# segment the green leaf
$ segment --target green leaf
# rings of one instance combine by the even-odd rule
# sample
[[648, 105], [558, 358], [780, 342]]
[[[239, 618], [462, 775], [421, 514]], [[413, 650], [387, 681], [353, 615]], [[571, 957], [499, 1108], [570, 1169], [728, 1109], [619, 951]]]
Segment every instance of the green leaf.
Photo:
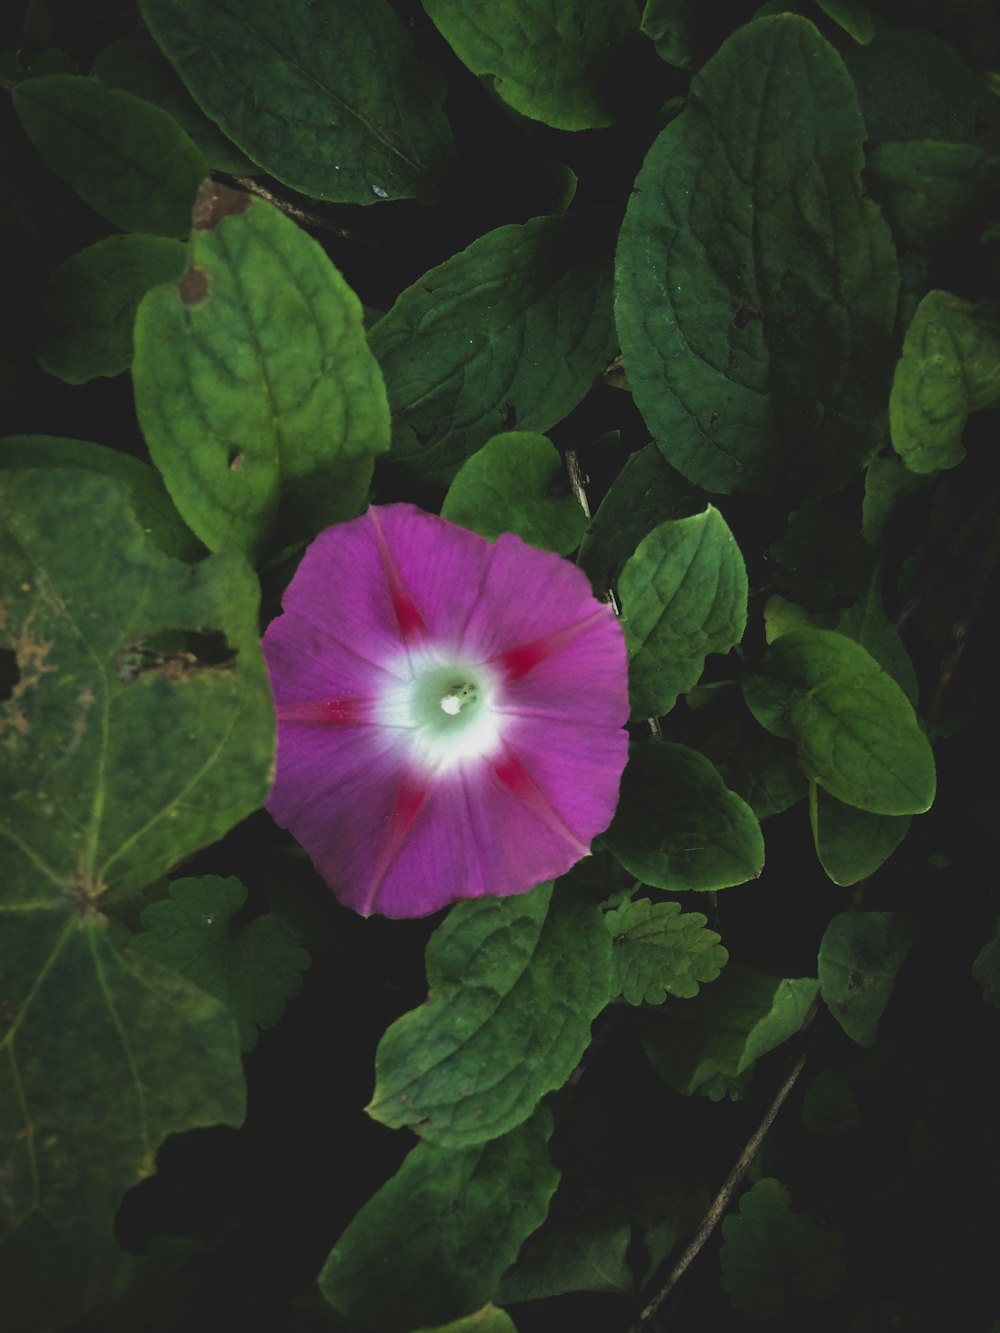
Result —
[[866, 472], [864, 497], [862, 505], [862, 534], [865, 541], [875, 548], [881, 547], [899, 508], [912, 496], [926, 490], [931, 483], [909, 471], [898, 457], [888, 456], [874, 459]]
[[728, 951], [719, 944], [721, 936], [706, 928], [707, 918], [699, 912], [681, 912], [680, 903], [672, 902], [653, 903], [648, 897], [630, 901], [605, 914], [605, 922], [615, 941], [613, 957], [616, 989], [632, 1005], [662, 1003], [668, 993], [685, 999], [698, 995], [700, 983], [715, 981], [728, 959]]
[[861, 45], [867, 45], [874, 39], [875, 29], [871, 10], [864, 0], [816, 0], [823, 12]]
[[581, 400], [609, 361], [616, 342], [611, 313], [611, 284], [603, 236], [586, 215], [541, 218], [491, 231], [407, 288], [371, 331], [371, 347], [384, 372], [392, 412], [395, 457], [421, 475], [449, 482], [465, 458], [498, 432], [512, 428], [543, 432], [562, 420]]
[[502, 1273], [512, 1264], [525, 1238], [543, 1222], [559, 1177], [549, 1159], [547, 1145], [553, 1124], [547, 1108], [540, 1108], [531, 1119], [501, 1138], [463, 1152], [424, 1142], [412, 1149], [397, 1173], [363, 1206], [333, 1248], [318, 1278], [325, 1300], [350, 1319], [388, 1333], [409, 1329], [420, 1323], [435, 1324], [466, 1315], [495, 1297]]
[[971, 303], [941, 291], [930, 291], [920, 303], [908, 327], [901, 359], [897, 364], [890, 397], [890, 427], [893, 446], [911, 472], [924, 473], [957, 466], [966, 455], [962, 439], [969, 412], [1000, 405], [1000, 306], [995, 302]]
[[752, 21], [736, 31], [693, 79], [688, 105], [659, 135], [642, 166], [622, 227], [618, 249], [616, 315], [626, 370], [642, 415], [669, 462], [695, 483], [713, 491], [766, 490], [780, 483], [834, 488], [848, 480], [873, 452], [883, 432], [899, 276], [888, 227], [860, 187], [865, 131], [852, 82], [839, 56], [809, 22], [792, 14]]
[[774, 1178], [763, 1178], [741, 1197], [738, 1213], [730, 1213], [722, 1222], [721, 1283], [736, 1310], [755, 1320], [775, 1319], [785, 1308], [788, 1287], [805, 1298], [820, 1300], [830, 1299], [840, 1287], [844, 1271], [842, 1235], [828, 1230], [812, 1213], [792, 1213], [786, 1189]]
[[12, 90], [16, 111], [30, 140], [54, 173], [71, 186], [88, 205], [121, 229], [171, 237], [185, 237], [191, 229], [191, 212], [198, 186], [209, 170], [203, 158], [169, 114], [128, 93], [109, 90], [98, 78], [55, 74], [22, 82]]
[[1000, 186], [1000, 161], [973, 144], [943, 142], [934, 140], [916, 140], [908, 142], [888, 142], [876, 145], [867, 156], [866, 181], [873, 198], [878, 202], [903, 246], [924, 250], [931, 250], [961, 218]]
[[417, 60], [412, 39], [386, 0], [346, 0], [342, 3], [317, 5], [309, 0], [287, 0], [278, 7], [265, 0], [250, 0], [236, 8], [211, 0], [140, 0], [139, 8], [149, 29], [202, 109], [241, 150], [281, 182], [313, 198], [360, 204], [413, 197], [432, 203], [454, 145], [441, 106], [445, 86], [439, 75]]
[[796, 603], [778, 595], [774, 595], [767, 600], [763, 609], [765, 639], [768, 644], [773, 643], [784, 634], [802, 629], [817, 628], [816, 618], [805, 608]]
[[715, 890], [740, 884], [759, 875], [764, 863], [764, 845], [759, 826], [747, 803], [726, 788], [710, 760], [686, 746], [663, 742], [639, 742], [631, 745], [629, 762], [624, 773], [618, 810], [612, 825], [601, 841], [624, 867], [644, 883], [673, 892], [685, 890]]
[[111, 1293], [127, 1260], [115, 1237], [114, 1218], [124, 1192], [155, 1171], [157, 1149], [168, 1135], [218, 1123], [240, 1125], [244, 1114], [244, 1084], [235, 1024], [220, 1004], [168, 970], [119, 950], [117, 938], [81, 883], [70, 892], [41, 877], [33, 897], [18, 898], [14, 885], [5, 887], [0, 907], [4, 920], [1, 962], [5, 1008], [0, 1034], [0, 1155], [4, 1178], [4, 1223], [0, 1225], [0, 1269], [6, 1325], [20, 1333], [43, 1333], [77, 1319], [83, 1307]]
[[699, 0], [646, 0], [641, 21], [641, 31], [653, 42], [658, 55], [666, 63], [678, 67], [689, 68], [696, 62], [695, 53], [694, 27], [698, 16]]
[[573, 494], [559, 492], [565, 478], [560, 454], [544, 436], [527, 432], [507, 432], [493, 437], [464, 463], [450, 486], [441, 510], [441, 516], [494, 540], [503, 532], [513, 532], [532, 545], [566, 555], [578, 548], [587, 521]]
[[982, 988], [983, 1001], [996, 1007], [1000, 1007], [1000, 920], [998, 920], [997, 929], [994, 935], [983, 947], [978, 954], [972, 966], [973, 975]]
[[616, 118], [603, 91], [602, 77], [616, 47], [637, 29], [636, 9], [631, 0], [605, 0], [600, 4], [569, 10], [560, 2], [534, 3], [530, 0], [504, 0], [503, 4], [470, 5], [461, 0], [425, 0], [424, 9], [463, 63], [477, 75], [490, 78], [495, 92], [520, 114], [566, 131], [609, 126]]
[[186, 266], [186, 248], [181, 242], [162, 237], [143, 235], [112, 235], [74, 255], [54, 270], [46, 292], [43, 313], [47, 334], [37, 353], [41, 368], [71, 384], [82, 384], [98, 376], [115, 376], [131, 366], [133, 351], [133, 326], [139, 302], [149, 288], [159, 283], [179, 281]]
[[768, 732], [796, 743], [800, 764], [807, 775], [843, 803], [874, 813], [897, 815], [921, 813], [929, 808], [936, 792], [933, 753], [905, 694], [863, 647], [837, 632], [812, 629], [785, 634], [769, 647], [757, 672], [744, 679], [744, 694], [751, 712]]
[[140, 919], [143, 930], [133, 941], [133, 950], [174, 970], [219, 1000], [237, 1021], [243, 1052], [254, 1049], [259, 1029], [270, 1029], [281, 1019], [287, 1004], [301, 990], [301, 973], [311, 963], [308, 953], [297, 945], [288, 927], [270, 913], [259, 916], [237, 929], [231, 919], [245, 905], [248, 890], [234, 877], [207, 876], [174, 880], [170, 887], [170, 897], [146, 906]]
[[828, 1008], [848, 1036], [862, 1046], [871, 1047], [875, 1041], [879, 1022], [891, 995], [896, 975], [912, 947], [917, 931], [916, 919], [908, 912], [845, 912], [834, 917], [826, 928], [820, 944], [818, 966], [821, 995]]
[[668, 1085], [685, 1095], [700, 1091], [720, 1094], [755, 1062], [799, 1031], [819, 990], [819, 982], [811, 978], [783, 979], [731, 961], [716, 981], [691, 1000], [669, 1002], [652, 1016], [642, 1036], [645, 1050], [658, 1074]]
[[916, 674], [912, 661], [897, 630], [884, 612], [881, 594], [881, 571], [876, 568], [865, 593], [859, 601], [843, 613], [837, 626], [838, 632], [852, 639], [863, 647], [887, 674], [893, 678], [913, 705], [917, 702], [919, 690]]
[[354, 516], [366, 506], [374, 456], [389, 445], [388, 409], [379, 370], [366, 344], [360, 303], [315, 240], [270, 205], [212, 184], [199, 197], [199, 224], [192, 239], [190, 266], [180, 284], [155, 287], [143, 299], [136, 319], [133, 373], [138, 416], [152, 456], [181, 514], [211, 550], [230, 545], [257, 556], [271, 540], [307, 540], [327, 524]]
[[518, 1333], [509, 1315], [491, 1304], [487, 1304], [473, 1314], [434, 1328], [417, 1329], [415, 1333]]
[[911, 816], [875, 814], [843, 804], [815, 785], [810, 784], [810, 820], [816, 853], [825, 872], [834, 883], [843, 886], [853, 885], [873, 874], [892, 854], [904, 839], [910, 827]]
[[550, 1230], [546, 1228], [529, 1239], [519, 1256], [515, 1267], [503, 1278], [499, 1297], [506, 1303], [539, 1300], [572, 1292], [606, 1292], [629, 1294], [635, 1289], [635, 1282], [625, 1255], [631, 1242], [631, 1226], [619, 1209], [607, 1209], [602, 1212], [576, 1220], [572, 1225]]
[[253, 162], [239, 152], [199, 108], [170, 65], [147, 34], [116, 40], [98, 54], [91, 68], [91, 74], [99, 78], [107, 87], [126, 91], [159, 107], [171, 115], [192, 141], [213, 169], [234, 174], [252, 174], [258, 170]]
[[655, 445], [651, 444], [628, 457], [602, 501], [581, 542], [578, 562], [590, 578], [595, 591], [600, 597], [617, 583], [622, 568], [644, 537], [665, 520], [679, 519], [705, 510], [705, 497], [668, 465]]
[[155, 469], [133, 457], [91, 442], [45, 436], [16, 435], [0, 439], [0, 469], [42, 468], [49, 469], [83, 469], [116, 479], [126, 485], [133, 514], [147, 537], [166, 554], [180, 560], [194, 561], [204, 554], [204, 548], [181, 520]]
[[495, 1138], [527, 1119], [543, 1095], [563, 1085], [590, 1042], [590, 1025], [613, 993], [610, 938], [597, 905], [568, 886], [555, 890], [547, 883], [525, 894], [468, 901], [454, 906], [427, 946], [426, 965], [429, 994], [426, 1003], [392, 1023], [376, 1052], [376, 1087], [368, 1113], [390, 1127], [408, 1126], [421, 1136], [451, 1148], [463, 1148]]
[[192, 567], [169, 559], [149, 544], [131, 512], [123, 485], [83, 470], [23, 470], [0, 475], [0, 580], [10, 591], [0, 643], [16, 653], [20, 677], [0, 714], [5, 759], [2, 787], [6, 801], [0, 829], [5, 890], [24, 909], [63, 901], [89, 905], [147, 884], [257, 808], [269, 789], [274, 749], [273, 708], [258, 640], [256, 579], [241, 557], [229, 552]]
[[772, 737], [758, 728], [748, 725], [745, 714], [740, 720], [741, 725], [730, 733], [733, 738], [726, 751], [711, 754], [727, 786], [748, 803], [757, 819], [761, 821], [792, 807], [807, 795], [808, 784], [798, 764], [794, 747]]
[[630, 695], [633, 717], [659, 716], [671, 710], [680, 694], [692, 688], [700, 678], [708, 653], [725, 653], [743, 637], [747, 612], [747, 577], [742, 555], [723, 517], [710, 505], [703, 513], [661, 524], [645, 537], [623, 569], [618, 584], [625, 634], [630, 656]]

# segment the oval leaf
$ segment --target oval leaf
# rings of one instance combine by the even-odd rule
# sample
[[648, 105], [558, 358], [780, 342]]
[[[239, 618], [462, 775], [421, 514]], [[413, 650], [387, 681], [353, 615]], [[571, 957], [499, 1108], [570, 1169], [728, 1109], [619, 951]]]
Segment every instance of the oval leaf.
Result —
[[875, 814], [843, 804], [814, 784], [810, 784], [810, 819], [816, 853], [825, 872], [834, 883], [843, 886], [853, 885], [873, 874], [899, 846], [909, 830], [912, 817]]
[[821, 995], [833, 1016], [850, 1038], [866, 1048], [875, 1043], [879, 1022], [891, 995], [896, 976], [914, 942], [917, 929], [916, 919], [907, 912], [845, 912], [834, 917], [826, 928], [819, 947], [818, 966]]

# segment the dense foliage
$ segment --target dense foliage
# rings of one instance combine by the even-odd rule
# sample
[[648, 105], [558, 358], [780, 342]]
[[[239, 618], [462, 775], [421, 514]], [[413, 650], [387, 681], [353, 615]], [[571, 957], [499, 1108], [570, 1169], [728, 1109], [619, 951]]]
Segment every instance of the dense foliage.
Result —
[[[694, 0], [243, 0], [3, 0], [0, 236], [9, 271], [0, 383], [0, 1318], [6, 1333], [212, 1330], [541, 1333], [557, 1329], [993, 1330], [1000, 1319], [990, 1274], [1000, 1169], [1000, 909], [994, 875], [1000, 784], [992, 629], [1000, 612], [996, 413], [1000, 402], [1000, 22], [988, 0], [816, 0], [699, 4]], [[364, 919], [337, 902], [294, 840], [263, 809], [274, 774], [276, 723], [260, 641], [310, 541], [368, 506], [406, 500], [494, 540], [506, 532], [576, 563], [619, 614], [629, 654], [630, 748], [615, 820], [567, 875], [524, 892], [459, 902], [427, 920]]]

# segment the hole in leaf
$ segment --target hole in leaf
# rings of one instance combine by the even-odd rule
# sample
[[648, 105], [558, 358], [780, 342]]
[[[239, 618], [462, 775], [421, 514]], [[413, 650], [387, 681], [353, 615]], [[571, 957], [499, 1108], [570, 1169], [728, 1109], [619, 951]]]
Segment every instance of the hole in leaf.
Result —
[[237, 654], [221, 631], [208, 630], [196, 631], [168, 628], [129, 642], [120, 652], [117, 665], [120, 679], [127, 686], [148, 672], [157, 672], [172, 681], [182, 681], [210, 670], [232, 670]]
[[0, 647], [0, 702], [4, 702], [12, 697], [13, 692], [21, 678], [21, 673], [18, 666], [16, 653], [8, 648]]
[[234, 472], [239, 471], [243, 464], [244, 460], [244, 455], [241, 450], [235, 449], [230, 451], [228, 462], [229, 469]]

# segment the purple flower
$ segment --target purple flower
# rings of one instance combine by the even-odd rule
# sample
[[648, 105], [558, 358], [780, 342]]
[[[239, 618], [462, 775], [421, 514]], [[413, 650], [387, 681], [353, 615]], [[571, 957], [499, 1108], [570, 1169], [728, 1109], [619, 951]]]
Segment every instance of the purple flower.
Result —
[[458, 899], [522, 892], [571, 868], [612, 820], [627, 752], [627, 662], [623, 636], [610, 608], [595, 601], [584, 573], [565, 560], [506, 533], [495, 543], [407, 504], [392, 504], [323, 531], [307, 551], [263, 640], [279, 724], [277, 774], [266, 808], [296, 837], [340, 900], [360, 913], [400, 918], [427, 915]]

